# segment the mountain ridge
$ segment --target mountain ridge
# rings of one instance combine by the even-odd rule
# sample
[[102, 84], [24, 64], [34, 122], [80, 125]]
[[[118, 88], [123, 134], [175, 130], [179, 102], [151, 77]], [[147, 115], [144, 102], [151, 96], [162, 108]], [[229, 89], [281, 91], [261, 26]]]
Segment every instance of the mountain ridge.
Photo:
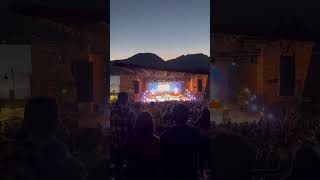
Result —
[[127, 65], [131, 65], [149, 68], [153, 68], [157, 69], [159, 68], [171, 70], [174, 70], [190, 72], [202, 72], [206, 73], [209, 72], [210, 62], [210, 58], [206, 55], [201, 53], [193, 54], [182, 55], [176, 58], [171, 59], [166, 61], [157, 55], [153, 53], [138, 53], [126, 59], [121, 60], [117, 60], [111, 61], [111, 66], [114, 66], [116, 64]]

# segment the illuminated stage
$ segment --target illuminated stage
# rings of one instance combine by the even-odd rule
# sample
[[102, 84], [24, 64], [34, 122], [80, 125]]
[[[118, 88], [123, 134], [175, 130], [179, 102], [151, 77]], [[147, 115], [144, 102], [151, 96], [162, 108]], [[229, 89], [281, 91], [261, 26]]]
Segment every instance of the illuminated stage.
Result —
[[152, 81], [147, 84], [147, 91], [143, 92], [142, 101], [145, 102], [154, 102], [175, 101], [187, 101], [196, 100], [196, 98], [191, 93], [188, 89], [184, 88], [185, 86], [184, 81]]
[[116, 96], [120, 92], [127, 92], [130, 96], [130, 100], [137, 102], [152, 102], [175, 101], [202, 101], [209, 96], [208, 76], [208, 72], [188, 72], [178, 71], [171, 69], [166, 70], [164, 69], [148, 68], [141, 66], [127, 65], [123, 65], [117, 64], [114, 66], [118, 69], [110, 78], [110, 91]]

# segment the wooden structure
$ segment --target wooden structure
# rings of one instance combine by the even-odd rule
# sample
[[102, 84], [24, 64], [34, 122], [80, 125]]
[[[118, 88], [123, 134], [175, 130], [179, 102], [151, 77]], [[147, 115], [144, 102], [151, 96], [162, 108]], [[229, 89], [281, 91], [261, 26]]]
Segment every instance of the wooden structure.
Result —
[[[213, 65], [215, 68], [219, 69], [221, 75], [224, 80], [221, 84], [217, 84], [223, 92], [220, 96], [221, 99], [231, 102], [236, 98], [235, 96], [243, 89], [248, 89], [256, 93], [263, 100], [264, 104], [273, 104], [282, 101], [289, 101], [295, 98], [301, 98], [304, 91], [304, 86], [312, 54], [313, 41], [307, 41], [285, 40], [287, 39], [270, 40], [262, 37], [241, 35], [217, 34], [213, 36], [213, 48], [211, 49]], [[280, 64], [280, 59], [281, 55], [290, 55], [294, 56], [295, 70], [295, 91], [294, 96], [286, 97], [280, 96], [279, 92]]]
[[[42, 28], [34, 31], [31, 39], [32, 57], [31, 96], [49, 96], [57, 99], [61, 108], [61, 117], [63, 121], [72, 117], [77, 117], [80, 119], [73, 119], [77, 127], [91, 127], [104, 126], [106, 123], [106, 113], [109, 94], [108, 90], [109, 82], [108, 74], [109, 74], [109, 26], [108, 7], [103, 13], [78, 11], [73, 9], [53, 8], [31, 4], [16, 4], [16, 11], [24, 16], [29, 17]], [[67, 109], [72, 110], [71, 114], [69, 117]], [[78, 112], [78, 116], [73, 114]]]

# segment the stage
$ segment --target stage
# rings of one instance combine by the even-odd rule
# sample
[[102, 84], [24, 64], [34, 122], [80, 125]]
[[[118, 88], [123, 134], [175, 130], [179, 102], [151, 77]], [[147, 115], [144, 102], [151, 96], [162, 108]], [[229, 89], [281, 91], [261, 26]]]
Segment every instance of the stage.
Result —
[[190, 92], [190, 90], [186, 88], [184, 81], [152, 81], [148, 82], [146, 87], [147, 89], [146, 91], [142, 93], [141, 101], [144, 102], [155, 102], [174, 101], [187, 101], [196, 100], [196, 98], [194, 94]]

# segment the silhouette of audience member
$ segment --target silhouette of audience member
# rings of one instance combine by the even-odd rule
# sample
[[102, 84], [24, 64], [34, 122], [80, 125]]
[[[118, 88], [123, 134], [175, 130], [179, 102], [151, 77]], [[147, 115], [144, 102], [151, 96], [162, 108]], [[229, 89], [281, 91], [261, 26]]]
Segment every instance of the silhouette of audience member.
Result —
[[284, 179], [289, 180], [316, 180], [320, 179], [320, 161], [319, 150], [314, 147], [315, 146], [309, 145], [302, 145], [296, 152], [294, 158], [292, 162], [291, 172], [289, 176]]
[[124, 148], [125, 140], [128, 135], [132, 130], [134, 122], [134, 114], [130, 107], [129, 106], [129, 97], [128, 93], [124, 92], [120, 92], [118, 95], [118, 99], [116, 103], [111, 107], [110, 117], [111, 139], [111, 158], [112, 162], [115, 166], [114, 170], [115, 174], [119, 174], [120, 175], [121, 173], [117, 171], [121, 171], [121, 168], [124, 162], [123, 156], [125, 151], [126, 151]]
[[111, 175], [110, 165], [110, 161], [107, 159], [103, 159], [102, 161], [98, 162], [97, 166], [89, 173], [87, 180], [109, 180]]
[[17, 171], [13, 179], [44, 179], [49, 180], [53, 179], [66, 180], [74, 179], [81, 180], [86, 179], [87, 174], [84, 166], [71, 155], [63, 144], [56, 139], [56, 134], [59, 123], [58, 120], [58, 108], [55, 100], [45, 97], [35, 97], [28, 101], [25, 107], [24, 121], [23, 123], [24, 127], [22, 132], [20, 133], [28, 136], [25, 138], [21, 138], [17, 139], [24, 142], [18, 142], [19, 146], [16, 149], [16, 167]]
[[250, 173], [253, 167], [254, 161], [254, 154], [251, 148], [248, 144], [247, 141], [240, 136], [227, 132], [218, 132], [215, 137], [211, 140], [210, 164], [210, 168], [213, 173], [212, 179], [219, 180], [250, 180]]
[[[103, 135], [100, 129], [92, 128], [85, 128], [80, 135], [79, 139], [80, 143], [80, 147], [79, 160], [80, 160], [85, 164], [88, 171], [88, 176], [87, 180], [107, 180], [109, 179], [111, 174], [110, 169], [110, 162], [107, 157], [102, 157], [102, 156], [98, 151], [98, 147], [103, 141]], [[109, 153], [108, 150], [107, 153]]]
[[89, 175], [91, 175], [94, 170], [95, 170], [100, 162], [100, 159], [97, 153], [97, 148], [100, 142], [100, 137], [102, 137], [102, 133], [98, 129], [94, 128], [81, 128], [79, 132], [77, 138], [78, 152], [79, 150], [77, 158], [85, 165]]
[[190, 180], [196, 180], [198, 176], [197, 172], [199, 168], [198, 166], [200, 147], [200, 134], [198, 129], [191, 127], [186, 124], [189, 112], [189, 109], [185, 105], [181, 104], [176, 104], [173, 109], [173, 120], [175, 123], [175, 125], [162, 133], [160, 138], [161, 158], [162, 162], [162, 166], [164, 173], [164, 179], [170, 179], [175, 180], [179, 179]]
[[161, 131], [162, 131], [168, 128], [173, 125], [172, 117], [171, 106], [172, 105], [167, 105], [166, 109], [163, 113], [162, 116], [161, 120], [162, 118], [161, 125]]
[[159, 138], [154, 135], [154, 125], [152, 117], [149, 112], [142, 112], [137, 119], [132, 133], [128, 136], [126, 146], [126, 156], [128, 171], [128, 180], [157, 180], [160, 158], [160, 142]]
[[135, 102], [133, 105], [133, 110], [135, 117], [135, 121], [137, 119], [139, 115], [142, 111], [142, 106], [141, 102]]
[[161, 128], [161, 121], [160, 123], [161, 117], [161, 113], [158, 106], [157, 108], [154, 102], [151, 102], [150, 104], [150, 108], [148, 110], [151, 114], [153, 118], [155, 127], [156, 128], [156, 132], [160, 132]]
[[205, 130], [207, 130], [211, 128], [210, 119], [210, 112], [208, 108], [203, 108], [202, 113], [201, 111], [201, 115], [198, 121], [199, 121], [199, 128]]
[[122, 145], [123, 145], [125, 139], [129, 132], [132, 130], [134, 122], [134, 114], [130, 108], [128, 102], [128, 93], [124, 92], [120, 92], [118, 95], [118, 101], [112, 106], [110, 115], [111, 117], [111, 126], [112, 144], [114, 148], [118, 149]]
[[209, 131], [211, 127], [210, 120], [210, 112], [208, 108], [203, 108], [201, 112], [200, 118], [198, 119], [200, 132], [201, 136], [201, 143], [200, 150], [201, 148], [200, 159], [200, 164], [199, 164], [201, 172], [202, 173], [204, 172], [205, 168], [208, 168], [208, 161], [210, 150], [210, 146]]

